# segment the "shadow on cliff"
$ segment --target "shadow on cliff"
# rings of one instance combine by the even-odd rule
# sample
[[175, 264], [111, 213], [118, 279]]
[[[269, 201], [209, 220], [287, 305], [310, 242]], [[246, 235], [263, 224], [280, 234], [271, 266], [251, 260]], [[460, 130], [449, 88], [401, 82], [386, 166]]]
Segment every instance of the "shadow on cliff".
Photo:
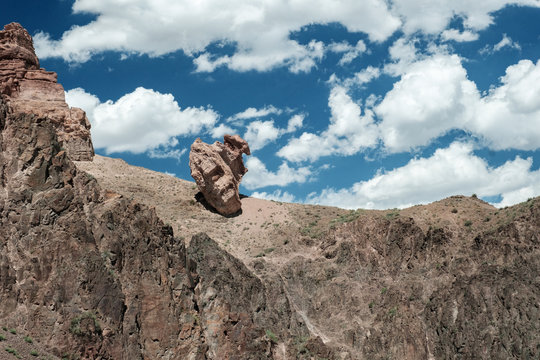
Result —
[[[227, 218], [233, 218], [238, 216], [242, 214], [242, 209], [235, 213], [230, 215], [223, 215], [218, 212], [212, 205], [207, 202], [202, 193], [203, 192], [198, 192], [194, 197], [197, 202], [204, 206], [206, 210], [210, 211], [210, 212], [218, 214]], [[241, 194], [239, 195], [240, 199], [247, 198], [248, 196]]]

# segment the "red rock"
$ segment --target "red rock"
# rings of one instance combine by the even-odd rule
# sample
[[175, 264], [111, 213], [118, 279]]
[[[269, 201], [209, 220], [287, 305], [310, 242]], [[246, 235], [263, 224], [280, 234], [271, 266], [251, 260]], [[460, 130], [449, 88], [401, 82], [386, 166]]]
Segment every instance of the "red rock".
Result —
[[231, 215], [237, 213], [241, 208], [241, 204], [238, 187], [243, 176], [247, 171], [243, 163], [242, 154], [250, 155], [250, 150], [247, 142], [237, 135], [231, 136], [225, 134], [224, 143], [216, 142], [212, 145], [202, 142], [199, 138], [191, 145], [190, 162], [191, 175], [195, 180], [199, 189], [208, 203], [214, 207], [221, 215]]
[[21, 25], [16, 23], [12, 23], [5, 26], [3, 31], [0, 31], [0, 94], [5, 100], [12, 113], [32, 114], [38, 117], [49, 117], [54, 125], [61, 145], [67, 152], [69, 157], [74, 160], [92, 160], [94, 152], [90, 134], [90, 124], [85, 114], [81, 109], [69, 107], [65, 100], [64, 88], [57, 81], [57, 74], [40, 68], [39, 61], [35, 53], [31, 37]]

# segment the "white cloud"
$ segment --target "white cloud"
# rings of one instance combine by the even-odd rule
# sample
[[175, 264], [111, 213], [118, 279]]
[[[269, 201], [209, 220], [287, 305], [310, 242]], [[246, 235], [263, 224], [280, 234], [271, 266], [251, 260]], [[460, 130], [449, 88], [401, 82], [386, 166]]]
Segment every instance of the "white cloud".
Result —
[[493, 50], [496, 51], [494, 52], [499, 51], [503, 48], [507, 47], [512, 48], [519, 50], [521, 49], [521, 46], [517, 43], [512, 40], [507, 34], [503, 34], [503, 37], [499, 43], [495, 44]]
[[309, 167], [301, 167], [296, 169], [289, 167], [286, 162], [282, 162], [277, 171], [278, 172], [271, 172], [266, 167], [257, 157], [252, 156], [247, 159], [246, 165], [249, 170], [242, 180], [242, 185], [251, 190], [261, 188], [268, 186], [285, 186], [292, 183], [303, 183], [309, 180], [312, 173]]
[[227, 122], [241, 122], [245, 120], [262, 118], [272, 114], [279, 115], [284, 111], [281, 110], [272, 105], [258, 109], [251, 107], [241, 112], [235, 114], [227, 118]]
[[287, 128], [277, 128], [274, 124], [274, 120], [262, 121], [258, 120], [250, 122], [246, 127], [246, 131], [244, 135], [244, 138], [248, 143], [252, 151], [261, 149], [271, 142], [276, 140], [284, 134], [293, 132], [302, 127], [304, 116], [303, 114], [297, 114], [290, 118], [288, 122]]
[[499, 87], [493, 88], [487, 96], [483, 97], [477, 105], [475, 114], [466, 125], [467, 129], [481, 136], [487, 146], [495, 150], [515, 149], [526, 150], [535, 150], [540, 148], [540, 60], [535, 64], [529, 60], [521, 60], [519, 63], [508, 67]]
[[474, 84], [466, 78], [466, 70], [462, 67], [460, 58], [455, 55], [436, 55], [408, 66], [401, 78], [385, 96], [381, 103], [375, 107], [375, 112], [382, 120], [379, 126], [381, 137], [387, 150], [391, 152], [398, 152], [407, 151], [413, 148], [426, 145], [439, 136], [453, 128], [459, 128], [463, 126], [465, 109], [472, 107], [468, 104], [478, 98], [477, 90]]
[[521, 46], [516, 42], [511, 39], [507, 34], [503, 34], [503, 36], [501, 40], [496, 44], [492, 46], [488, 45], [484, 46], [479, 52], [484, 55], [490, 55], [496, 52], [500, 51], [505, 48], [520, 50], [521, 50]]
[[210, 133], [213, 138], [222, 138], [225, 134], [229, 134], [231, 135], [236, 133], [236, 131], [232, 128], [224, 124], [219, 124], [219, 125], [210, 130]]
[[452, 19], [459, 16], [463, 21], [464, 29], [476, 31], [484, 29], [491, 25], [493, 21], [492, 13], [505, 7], [510, 5], [529, 6], [540, 7], [540, 3], [536, 0], [484, 0], [480, 1], [460, 0], [455, 0], [451, 1], [445, 0], [392, 0], [393, 13], [401, 17], [404, 23], [403, 29], [406, 34], [411, 34], [417, 31], [421, 31], [428, 34], [437, 34], [445, 30]]
[[[76, 0], [73, 6], [73, 13], [93, 13], [97, 18], [86, 25], [74, 26], [63, 34], [59, 40], [51, 39], [48, 34], [38, 33], [35, 37], [36, 50], [40, 58], [61, 57], [67, 61], [83, 62], [88, 60], [95, 54], [107, 51], [117, 51], [126, 56], [134, 54], [162, 55], [180, 50], [195, 58], [198, 71], [212, 71], [218, 66], [225, 66], [238, 71], [255, 70], [266, 71], [278, 66], [287, 66], [292, 72], [307, 71], [323, 56], [323, 43], [313, 42], [303, 45], [289, 38], [290, 33], [308, 25], [317, 24], [340, 23], [351, 32], [365, 32], [372, 41], [383, 41], [401, 26], [399, 19], [391, 14], [385, 0], [339, 0], [332, 2], [324, 0], [281, 2], [270, 0], [232, 0], [225, 2], [218, 0], [197, 1], [185, 0], [127, 0], [120, 2], [112, 0]], [[216, 43], [226, 43], [235, 46], [234, 54], [227, 56], [219, 56], [207, 51], [208, 46]]]
[[284, 132], [289, 133], [295, 132], [295, 131], [303, 126], [303, 121], [305, 117], [306, 116], [302, 114], [299, 114], [295, 115], [289, 119], [287, 128]]
[[352, 100], [343, 86], [336, 85], [332, 88], [329, 100], [329, 106], [332, 114], [328, 128], [319, 135], [305, 132], [298, 138], [294, 138], [289, 141], [287, 145], [278, 151], [278, 155], [290, 161], [298, 162], [307, 160], [314, 161], [323, 156], [334, 155], [352, 155], [363, 149], [375, 146], [377, 142], [378, 135], [376, 126], [373, 120], [373, 115], [370, 110], [366, 110], [362, 116], [360, 106]]
[[180, 162], [181, 157], [185, 154], [186, 150], [187, 149], [174, 149], [166, 148], [164, 149], [152, 149], [148, 150], [148, 156], [151, 158], [163, 159], [170, 158], [175, 159]]
[[280, 135], [280, 129], [276, 128], [273, 120], [265, 121], [256, 121], [250, 122], [245, 133], [244, 138], [248, 143], [252, 151], [261, 149], [265, 146], [270, 142], [275, 141]]
[[491, 167], [482, 159], [473, 154], [473, 145], [466, 143], [454, 142], [447, 148], [438, 150], [429, 158], [412, 159], [404, 166], [388, 172], [381, 172], [375, 175], [372, 179], [355, 183], [351, 188], [336, 190], [331, 188], [324, 190], [319, 194], [312, 194], [308, 197], [307, 202], [351, 208], [373, 208], [380, 209], [397, 207], [401, 208], [421, 203], [428, 203], [451, 195], [460, 194], [470, 195], [475, 193], [482, 197], [502, 195], [503, 200], [500, 205], [510, 205], [540, 194], [540, 170], [531, 171], [532, 158], [524, 159], [518, 157], [496, 168]]
[[444, 41], [448, 41], [452, 40], [458, 42], [468, 42], [477, 40], [479, 37], [478, 33], [472, 32], [468, 30], [464, 30], [463, 33], [456, 29], [449, 29], [442, 32], [441, 37]]
[[270, 200], [282, 202], [288, 202], [290, 203], [295, 201], [295, 197], [291, 194], [288, 192], [282, 192], [282, 191], [278, 189], [271, 193], [263, 192], [252, 192], [251, 197], [267, 200]]
[[[115, 102], [109, 100], [103, 103], [99, 102], [96, 96], [87, 93], [82, 89], [78, 88], [66, 92], [66, 100], [70, 106], [82, 107], [87, 113], [92, 125], [91, 131], [94, 147], [104, 149], [107, 153], [128, 151], [134, 153], [141, 153], [161, 147], [168, 151], [177, 144], [177, 136], [194, 135], [212, 128], [217, 120], [218, 114], [211, 109], [189, 107], [182, 110], [171, 94], [162, 94], [153, 90], [140, 87], [132, 92], [123, 96]], [[159, 151], [153, 154], [160, 154]]]
[[349, 87], [356, 85], [360, 86], [366, 84], [379, 77], [381, 73], [380, 69], [372, 66], [368, 66], [355, 74], [354, 76], [344, 81], [344, 86]]
[[388, 152], [397, 152], [408, 151], [416, 147], [423, 146], [452, 129], [461, 129], [478, 137], [489, 147], [496, 150], [510, 149], [533, 150], [540, 148], [540, 61], [536, 65], [529, 60], [522, 60], [517, 64], [508, 67], [499, 87], [494, 87], [486, 96], [481, 96], [475, 84], [467, 78], [467, 74], [461, 63], [461, 59], [455, 55], [436, 54], [404, 67], [402, 77], [374, 110], [381, 120], [379, 127], [382, 140]]
[[328, 45], [328, 49], [332, 52], [337, 53], [345, 53], [339, 61], [338, 64], [342, 66], [350, 63], [360, 55], [360, 54], [365, 52], [367, 48], [365, 42], [360, 39], [355, 46], [350, 45], [349, 43], [344, 41], [339, 43], [332, 43]]

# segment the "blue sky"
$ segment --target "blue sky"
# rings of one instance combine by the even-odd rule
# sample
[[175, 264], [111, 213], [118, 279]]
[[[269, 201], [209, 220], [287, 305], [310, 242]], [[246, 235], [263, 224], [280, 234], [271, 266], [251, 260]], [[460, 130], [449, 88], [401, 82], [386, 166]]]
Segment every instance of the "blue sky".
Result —
[[83, 108], [91, 119], [93, 140], [98, 154], [123, 158], [129, 163], [189, 179], [189, 147], [197, 136], [208, 142], [220, 140], [225, 132], [238, 133], [249, 142], [253, 154], [244, 158], [249, 170], [241, 184], [241, 193], [262, 198], [333, 205], [349, 208], [391, 208], [431, 202], [454, 194], [476, 195], [498, 206], [511, 205], [540, 194], [540, 0], [445, 1], [441, 0], [313, 0], [309, 1], [245, 0], [108, 0], [8, 1], [0, 14], [3, 23], [19, 22], [31, 33], [42, 67], [57, 72], [65, 90], [68, 104]]

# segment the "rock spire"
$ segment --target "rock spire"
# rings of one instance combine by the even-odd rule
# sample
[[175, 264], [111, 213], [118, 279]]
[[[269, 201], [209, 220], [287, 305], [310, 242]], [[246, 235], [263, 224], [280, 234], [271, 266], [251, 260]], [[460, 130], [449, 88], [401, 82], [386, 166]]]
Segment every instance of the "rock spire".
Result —
[[231, 215], [237, 213], [241, 208], [241, 204], [238, 187], [243, 176], [247, 171], [243, 163], [242, 154], [250, 155], [250, 150], [247, 142], [238, 135], [224, 135], [224, 143], [216, 142], [212, 145], [204, 143], [199, 138], [191, 145], [190, 160], [191, 175], [195, 180], [199, 189], [204, 196], [207, 202], [215, 208], [221, 215]]
[[52, 122], [56, 130], [60, 143], [72, 160], [92, 160], [94, 152], [90, 134], [90, 124], [84, 111], [78, 108], [70, 108], [65, 101], [65, 95], [63, 87], [57, 81], [57, 74], [41, 68], [33, 46], [32, 38], [26, 30], [18, 23], [12, 23], [4, 26], [4, 30], [0, 30], [0, 95], [8, 105], [10, 113], [34, 114], [37, 118], [48, 117]]

